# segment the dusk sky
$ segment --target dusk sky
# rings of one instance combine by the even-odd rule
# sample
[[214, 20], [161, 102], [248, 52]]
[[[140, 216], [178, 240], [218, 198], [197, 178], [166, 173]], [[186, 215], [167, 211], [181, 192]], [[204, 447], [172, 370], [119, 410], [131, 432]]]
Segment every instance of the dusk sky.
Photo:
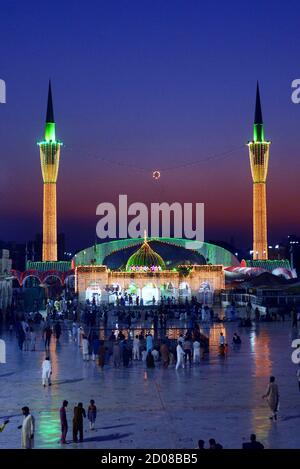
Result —
[[[51, 77], [57, 136], [63, 143], [58, 183], [58, 231], [66, 234], [68, 249], [81, 249], [94, 243], [97, 218], [96, 207], [100, 202], [116, 202], [119, 194], [128, 194], [129, 202], [205, 202], [205, 238], [229, 240], [232, 235], [239, 247], [251, 242], [252, 235], [252, 187], [247, 142], [252, 136], [256, 83], [259, 79], [266, 138], [272, 140], [267, 191], [269, 238], [270, 244], [291, 233], [299, 234], [300, 106], [291, 102], [291, 81], [300, 77], [300, 1], [245, 1], [207, 2], [188, 0], [88, 1], [22, 1], [0, 0], [0, 78], [6, 81], [8, 103], [0, 105], [0, 240], [24, 242], [42, 230], [42, 181], [37, 141], [43, 138], [48, 82]], [[152, 170], [161, 170], [161, 180], [153, 181]]]

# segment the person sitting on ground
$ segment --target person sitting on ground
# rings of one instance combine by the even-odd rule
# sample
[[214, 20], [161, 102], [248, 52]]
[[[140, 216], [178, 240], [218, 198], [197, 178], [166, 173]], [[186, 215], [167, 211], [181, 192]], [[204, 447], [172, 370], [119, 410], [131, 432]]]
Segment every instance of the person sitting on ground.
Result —
[[211, 438], [213, 439], [209, 439], [209, 449], [223, 449], [223, 446], [221, 444], [217, 443], [216, 443], [215, 439]]
[[250, 442], [243, 443], [242, 448], [243, 449], [264, 449], [264, 445], [256, 440], [256, 434], [251, 434], [250, 437]]
[[201, 439], [199, 440], [198, 441], [198, 446], [195, 448], [201, 450], [205, 449], [205, 441]]

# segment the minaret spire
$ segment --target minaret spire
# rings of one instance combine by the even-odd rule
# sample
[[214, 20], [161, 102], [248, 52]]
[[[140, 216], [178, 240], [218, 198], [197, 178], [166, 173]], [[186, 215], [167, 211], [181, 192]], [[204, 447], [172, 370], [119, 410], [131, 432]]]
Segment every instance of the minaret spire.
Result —
[[255, 114], [254, 123], [257, 124], [263, 124], [263, 120], [262, 116], [261, 105], [260, 97], [259, 84], [257, 80], [256, 95], [256, 99]]
[[52, 95], [51, 84], [51, 80], [49, 80], [48, 95], [47, 110], [46, 119], [46, 123], [54, 123], [54, 115], [53, 108]]
[[47, 142], [51, 141], [55, 141], [56, 137], [55, 132], [55, 123], [54, 118], [53, 103], [52, 96], [51, 81], [49, 80], [48, 94], [47, 107], [46, 120], [45, 135], [45, 139]]
[[255, 113], [254, 120], [254, 127], [253, 140], [256, 142], [263, 142], [264, 140], [264, 131], [262, 114], [260, 97], [259, 84], [257, 80], [256, 95]]

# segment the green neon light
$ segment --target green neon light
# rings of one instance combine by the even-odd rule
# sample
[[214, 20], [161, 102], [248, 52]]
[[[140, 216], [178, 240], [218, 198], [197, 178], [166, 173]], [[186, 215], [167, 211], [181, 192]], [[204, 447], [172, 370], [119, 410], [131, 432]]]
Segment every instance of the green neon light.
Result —
[[264, 129], [263, 124], [254, 124], [253, 137], [254, 142], [260, 142], [258, 143], [264, 142]]
[[53, 122], [48, 122], [46, 123], [45, 132], [45, 139], [47, 142], [51, 141], [55, 141], [56, 138], [55, 133], [55, 123]]
[[[96, 258], [96, 265], [103, 265], [105, 258], [115, 252], [118, 252], [124, 249], [135, 246], [139, 246], [143, 244], [143, 238], [129, 238], [127, 239], [121, 239], [97, 244], [97, 252], [95, 253], [94, 246], [78, 252], [73, 259], [76, 265], [77, 266], [90, 264], [90, 261]], [[225, 266], [236, 265], [237, 267], [240, 263], [233, 254], [221, 247], [204, 242], [201, 248], [198, 247], [198, 242], [194, 240], [189, 240], [190, 245], [194, 243], [195, 245], [195, 252], [197, 252], [205, 257], [205, 259], [209, 259], [209, 264], [221, 264]], [[148, 238], [148, 242], [155, 241], [173, 246], [184, 247], [185, 249], [187, 240], [180, 238], [166, 238], [152, 237]]]

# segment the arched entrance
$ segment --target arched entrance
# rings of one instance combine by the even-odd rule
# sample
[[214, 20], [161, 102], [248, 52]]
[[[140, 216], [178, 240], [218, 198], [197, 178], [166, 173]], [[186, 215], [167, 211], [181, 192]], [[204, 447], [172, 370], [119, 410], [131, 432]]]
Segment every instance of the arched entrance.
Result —
[[45, 288], [46, 299], [47, 298], [55, 299], [60, 296], [63, 290], [63, 288], [60, 277], [57, 275], [53, 274], [49, 274], [44, 277], [44, 282], [40, 285]]
[[147, 284], [143, 286], [141, 293], [141, 298], [142, 296], [144, 305], [148, 305], [153, 304], [153, 296], [155, 300], [155, 304], [157, 304], [159, 300], [159, 291], [155, 284], [151, 283], [147, 283]]
[[211, 305], [213, 302], [213, 296], [214, 294], [213, 289], [210, 283], [208, 282], [203, 282], [200, 284], [199, 293], [199, 302], [206, 305]]
[[184, 281], [179, 283], [179, 299], [183, 301], [192, 299], [191, 298], [191, 289], [188, 283]]
[[45, 289], [41, 288], [41, 282], [38, 276], [33, 274], [28, 274], [23, 277], [22, 282], [22, 294], [23, 306], [26, 311], [38, 312], [40, 309], [44, 309], [45, 301]]
[[162, 285], [161, 286], [161, 298], [165, 300], [167, 300], [173, 298], [177, 299], [177, 291], [173, 282], [167, 282]]
[[93, 282], [90, 282], [86, 290], [85, 296], [86, 297], [84, 298], [92, 303], [94, 299], [96, 303], [98, 305], [99, 305], [101, 301], [102, 293], [101, 286], [100, 288], [100, 283], [96, 281], [91, 281]]
[[[122, 292], [121, 285], [117, 283], [113, 283], [111, 284], [106, 286], [105, 291], [107, 295], [107, 299], [108, 303], [115, 304], [117, 303], [117, 299], [122, 297]], [[102, 300], [103, 302], [103, 298], [102, 296]]]

